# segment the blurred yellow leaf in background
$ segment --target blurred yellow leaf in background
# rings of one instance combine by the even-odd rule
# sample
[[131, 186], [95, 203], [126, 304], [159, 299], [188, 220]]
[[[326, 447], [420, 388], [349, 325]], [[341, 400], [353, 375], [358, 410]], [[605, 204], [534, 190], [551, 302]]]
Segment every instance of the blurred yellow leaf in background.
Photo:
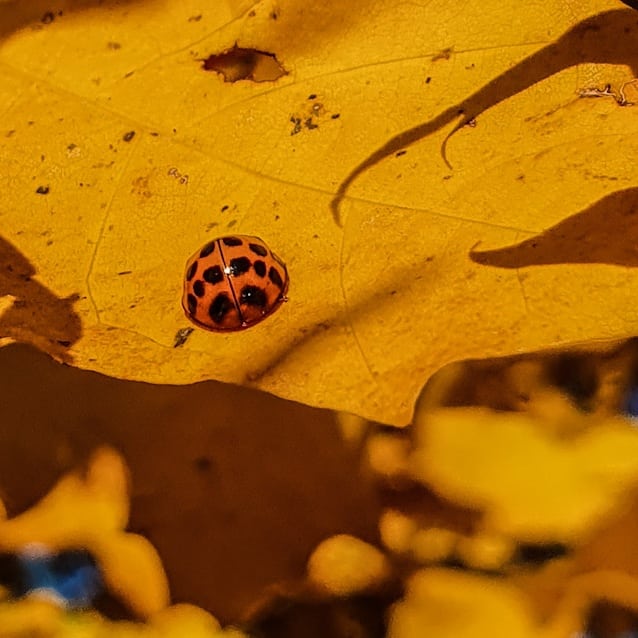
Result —
[[44, 498], [31, 509], [16, 517], [0, 521], [0, 549], [4, 552], [19, 552], [29, 547], [40, 546], [52, 553], [67, 549], [86, 549], [95, 557], [107, 588], [116, 595], [138, 616], [147, 617], [163, 609], [169, 602], [168, 583], [160, 558], [150, 542], [142, 536], [124, 532], [128, 519], [127, 473], [121, 457], [110, 449], [102, 449], [95, 453], [85, 478], [78, 472], [65, 475]]
[[415, 638], [430, 634], [443, 638], [481, 638], [492, 635], [496, 627], [501, 635], [513, 638], [540, 638], [540, 634], [536, 632], [532, 608], [524, 593], [504, 582], [442, 569], [433, 569], [419, 571], [408, 581], [406, 599], [396, 606], [392, 613], [388, 633], [388, 638]]
[[587, 538], [601, 521], [627, 506], [632, 491], [638, 482], [638, 432], [621, 419], [586, 422], [590, 426], [582, 432], [563, 437], [546, 431], [539, 420], [526, 414], [504, 413], [473, 409], [452, 409], [437, 411], [423, 418], [418, 433], [419, 444], [412, 458], [414, 476], [425, 482], [437, 493], [463, 506], [483, 512], [482, 527], [526, 542], [547, 543], [553, 542], [572, 543]]

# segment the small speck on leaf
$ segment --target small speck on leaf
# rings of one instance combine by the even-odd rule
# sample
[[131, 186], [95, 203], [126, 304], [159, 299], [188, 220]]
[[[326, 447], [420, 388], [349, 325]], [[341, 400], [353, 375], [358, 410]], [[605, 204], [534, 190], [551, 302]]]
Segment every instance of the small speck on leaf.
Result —
[[135, 131], [130, 131], [126, 133], [125, 133], [122, 138], [124, 142], [129, 142], [133, 139], [135, 135]]
[[293, 117], [291, 117], [290, 120], [294, 125], [293, 129], [291, 132], [291, 136], [294, 135], [298, 134], [301, 130], [302, 126], [301, 125], [301, 118]]
[[36, 193], [38, 194], [45, 195], [49, 193], [50, 189], [51, 188], [47, 185], [48, 186], [40, 186], [36, 189]]
[[195, 329], [189, 327], [187, 328], [183, 328], [177, 331], [174, 341], [173, 347], [176, 348], [180, 347], [184, 345], [188, 339], [190, 335]]

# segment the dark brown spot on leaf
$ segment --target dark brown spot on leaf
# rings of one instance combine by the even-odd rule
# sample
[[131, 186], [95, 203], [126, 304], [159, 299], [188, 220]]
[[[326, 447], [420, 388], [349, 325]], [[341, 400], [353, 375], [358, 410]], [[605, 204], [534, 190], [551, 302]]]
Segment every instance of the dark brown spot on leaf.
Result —
[[190, 327], [186, 328], [183, 328], [177, 331], [174, 341], [173, 347], [176, 348], [183, 346], [194, 329]]
[[205, 456], [201, 456], [194, 460], [194, 465], [197, 470], [201, 472], [206, 472], [210, 470], [213, 464], [211, 459]]

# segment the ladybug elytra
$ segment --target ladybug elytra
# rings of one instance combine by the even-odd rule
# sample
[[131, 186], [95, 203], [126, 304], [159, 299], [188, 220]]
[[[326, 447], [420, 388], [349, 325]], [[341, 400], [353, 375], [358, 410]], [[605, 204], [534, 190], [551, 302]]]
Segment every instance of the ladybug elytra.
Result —
[[221, 237], [207, 243], [187, 261], [182, 302], [186, 316], [199, 327], [213, 331], [237, 331], [253, 326], [271, 314], [285, 301], [289, 282], [286, 266], [268, 247], [263, 240], [257, 237], [239, 235]]

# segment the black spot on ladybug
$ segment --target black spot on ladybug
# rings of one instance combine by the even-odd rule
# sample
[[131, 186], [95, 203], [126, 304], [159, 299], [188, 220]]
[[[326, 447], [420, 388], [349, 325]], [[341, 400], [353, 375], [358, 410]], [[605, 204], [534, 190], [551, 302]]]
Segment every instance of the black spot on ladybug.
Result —
[[253, 243], [249, 243], [249, 249], [256, 254], [264, 258], [267, 254], [267, 249], [261, 245]]
[[218, 284], [223, 280], [224, 276], [220, 266], [214, 266], [210, 267], [204, 271], [203, 276], [204, 280], [212, 284]]
[[215, 246], [216, 241], [214, 240], [207, 244], [203, 247], [200, 253], [200, 258], [202, 258], [206, 257], [214, 252]]
[[190, 314], [194, 315], [196, 311], [197, 307], [197, 298], [192, 294], [188, 294], [187, 300], [188, 308]]
[[280, 274], [274, 267], [270, 267], [269, 271], [268, 276], [271, 282], [281, 289], [283, 288], [283, 282], [282, 278]]
[[259, 277], [265, 277], [267, 269], [266, 266], [265, 262], [261, 261], [262, 260], [258, 260], [254, 262], [253, 266], [256, 273]]
[[224, 318], [233, 307], [233, 303], [225, 293], [220, 293], [215, 298], [211, 304], [209, 310], [209, 315], [213, 322], [219, 324], [223, 322]]
[[243, 243], [241, 239], [237, 237], [224, 237], [221, 241], [227, 246], [239, 246]]
[[246, 257], [240, 257], [238, 258], [233, 258], [230, 262], [230, 270], [229, 274], [235, 277], [239, 276], [249, 271], [251, 266], [251, 261]]
[[204, 296], [205, 291], [205, 287], [203, 281], [199, 280], [196, 280], [193, 286], [193, 290], [196, 296], [200, 298]]
[[239, 298], [240, 304], [259, 307], [262, 308], [266, 306], [267, 302], [267, 296], [263, 289], [257, 286], [249, 285], [242, 288]]
[[194, 261], [189, 267], [187, 271], [186, 277], [187, 281], [190, 281], [193, 277], [197, 269], [198, 263], [197, 261]]

